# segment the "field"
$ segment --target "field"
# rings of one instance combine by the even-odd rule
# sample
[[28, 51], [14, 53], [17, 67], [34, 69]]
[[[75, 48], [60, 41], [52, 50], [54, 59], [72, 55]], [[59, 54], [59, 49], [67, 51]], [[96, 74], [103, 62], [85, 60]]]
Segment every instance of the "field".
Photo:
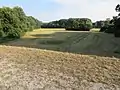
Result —
[[78, 54], [66, 53], [51, 51], [46, 50], [17, 47], [4, 46], [0, 46], [0, 90], [120, 90], [120, 59], [116, 58], [101, 57], [95, 56], [91, 56]]
[[24, 36], [20, 39], [12, 41], [5, 43], [2, 44], [4, 45], [21, 46], [43, 49], [50, 50], [66, 52], [70, 52], [75, 53], [95, 55], [106, 56], [111, 56], [115, 55], [115, 56], [120, 53], [120, 38], [116, 38], [111, 34], [102, 33], [96, 32], [99, 30], [97, 29], [92, 29], [91, 32], [84, 32], [66, 31], [63, 29], [40, 29], [36, 30], [32, 31], [34, 32], [29, 32]]
[[115, 38], [112, 34], [100, 33], [99, 34], [98, 29], [94, 29], [89, 32], [66, 31], [63, 29], [38, 29], [31, 32], [27, 32], [26, 35], [19, 39], [0, 44], [0, 90], [120, 90], [120, 38]]

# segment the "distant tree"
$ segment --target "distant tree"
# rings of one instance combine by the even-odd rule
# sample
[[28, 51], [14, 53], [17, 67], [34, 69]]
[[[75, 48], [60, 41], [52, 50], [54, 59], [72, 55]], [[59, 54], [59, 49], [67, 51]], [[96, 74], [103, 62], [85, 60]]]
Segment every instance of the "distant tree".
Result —
[[[117, 15], [119, 16], [113, 16], [113, 19], [110, 21], [108, 18], [107, 21], [106, 19], [105, 26], [101, 28], [100, 32], [112, 33], [116, 36], [114, 37], [120, 37], [120, 13]], [[116, 11], [116, 12], [120, 12], [120, 5], [118, 4], [115, 9]]]
[[86, 18], [72, 18], [68, 19], [68, 22], [66, 26], [66, 30], [71, 30], [84, 31], [89, 31], [92, 27], [92, 21], [90, 19]]
[[53, 21], [48, 23], [44, 23], [40, 26], [43, 28], [65, 28], [67, 24], [67, 19], [59, 19], [61, 20]]
[[31, 16], [27, 16], [27, 24], [30, 29], [31, 30], [36, 29], [41, 27], [42, 22], [38, 20]]
[[50, 23], [45, 23], [40, 27], [45, 28], [66, 28], [66, 30], [80, 30], [85, 31], [83, 30], [89, 31], [92, 27], [92, 21], [90, 19], [86, 18], [71, 18], [67, 19], [61, 19], [56, 21], [48, 22]]
[[[115, 37], [120, 37], [120, 13], [117, 15], [119, 16], [114, 17], [113, 20], [115, 28], [115, 33], [114, 31]], [[120, 5], [118, 4], [115, 9], [116, 11], [116, 12], [120, 12]]]
[[110, 24], [111, 19], [109, 18], [107, 18], [104, 22], [104, 26], [109, 26]]
[[118, 4], [115, 9], [117, 12], [120, 12], [120, 5]]

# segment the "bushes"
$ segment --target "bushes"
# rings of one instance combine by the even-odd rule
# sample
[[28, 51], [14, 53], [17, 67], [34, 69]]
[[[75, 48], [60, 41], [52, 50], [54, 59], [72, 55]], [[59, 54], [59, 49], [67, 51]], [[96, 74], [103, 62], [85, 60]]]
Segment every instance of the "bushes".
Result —
[[114, 32], [115, 37], [120, 37], [120, 17], [118, 15], [118, 18], [114, 20], [115, 31]]
[[[100, 31], [100, 32], [113, 33], [115, 37], [120, 37], [120, 13], [119, 13], [118, 16], [114, 16], [112, 20], [110, 21], [111, 25], [110, 24], [107, 26], [102, 27]], [[115, 9], [118, 13], [119, 11], [120, 12], [120, 6], [119, 4], [118, 4]]]
[[116, 37], [120, 37], [120, 28], [118, 29], [116, 29], [114, 33], [115, 38]]
[[33, 17], [31, 16], [26, 16], [22, 8], [20, 7], [8, 8], [10, 7], [2, 7], [4, 8], [0, 8], [0, 37], [15, 38], [20, 38], [23, 34], [24, 36], [25, 32], [32, 30], [36, 28], [39, 28], [41, 24], [42, 23]]
[[111, 25], [102, 27], [100, 30], [100, 32], [102, 32], [114, 34], [115, 37], [120, 37], [120, 27], [117, 27], [116, 24], [115, 25]]
[[[20, 36], [24, 35], [24, 31], [23, 33], [19, 28], [15, 28], [11, 30], [10, 30], [8, 34], [7, 33], [7, 38], [20, 38]], [[15, 29], [15, 30], [14, 31], [14, 29]]]
[[100, 29], [100, 32], [110, 33], [114, 33], [115, 29], [114, 25], [108, 25], [110, 26], [105, 26]]
[[105, 26], [100, 29], [100, 32], [110, 33], [114, 34], [115, 37], [120, 37], [120, 18], [116, 18], [118, 17], [114, 18], [113, 18], [112, 22], [114, 23], [111, 25]]

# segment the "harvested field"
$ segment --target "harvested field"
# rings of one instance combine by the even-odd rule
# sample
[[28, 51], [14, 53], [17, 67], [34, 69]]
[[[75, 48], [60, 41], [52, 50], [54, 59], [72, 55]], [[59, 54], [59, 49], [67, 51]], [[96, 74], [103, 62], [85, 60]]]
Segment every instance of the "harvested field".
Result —
[[0, 47], [0, 90], [120, 90], [120, 59], [118, 58], [101, 57], [93, 55], [88, 56], [88, 55], [75, 54], [59, 52], [44, 50], [38, 49], [34, 49], [22, 47], [1, 46]]

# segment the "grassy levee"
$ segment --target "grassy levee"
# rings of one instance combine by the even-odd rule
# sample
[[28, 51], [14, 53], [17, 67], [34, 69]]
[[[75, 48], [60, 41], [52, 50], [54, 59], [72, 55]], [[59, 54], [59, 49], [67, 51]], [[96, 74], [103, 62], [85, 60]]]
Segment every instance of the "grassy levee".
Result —
[[65, 29], [38, 29], [31, 32], [29, 32], [24, 36], [20, 39], [12, 41], [5, 43], [2, 44], [4, 45], [21, 46], [29, 47], [34, 48], [44, 49], [49, 50], [59, 51], [66, 52], [76, 53], [87, 54], [94, 55], [111, 56], [120, 56], [118, 55], [120, 52], [120, 38], [115, 38], [114, 35], [105, 33], [96, 32], [96, 30], [93, 30], [90, 32], [68, 31], [63, 30]]

